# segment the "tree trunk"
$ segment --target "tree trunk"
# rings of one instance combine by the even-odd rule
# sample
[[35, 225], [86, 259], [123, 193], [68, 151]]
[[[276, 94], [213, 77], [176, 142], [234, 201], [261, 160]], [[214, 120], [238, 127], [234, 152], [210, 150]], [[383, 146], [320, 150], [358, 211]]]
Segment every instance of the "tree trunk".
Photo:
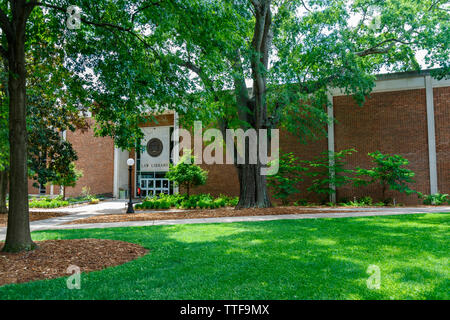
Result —
[[[252, 91], [253, 99], [249, 101], [244, 78], [240, 71], [241, 67], [239, 60], [234, 67], [239, 69], [240, 77], [235, 78], [235, 82], [240, 120], [247, 122], [258, 132], [259, 129], [267, 129], [267, 111], [266, 90], [267, 74], [270, 48], [272, 41], [272, 33], [271, 29], [272, 15], [270, 10], [271, 0], [266, 0], [253, 3], [255, 15], [255, 21], [254, 32], [251, 44], [253, 52], [251, 59], [251, 64], [253, 84]], [[264, 208], [271, 207], [271, 203], [267, 189], [266, 176], [261, 174], [261, 165], [259, 158], [256, 165], [247, 163], [237, 165], [238, 174], [240, 185], [240, 195], [239, 202], [236, 209], [255, 207]], [[247, 141], [245, 144], [246, 162], [249, 158], [249, 146]]]
[[29, 219], [28, 190], [27, 167], [27, 140], [26, 117], [26, 78], [25, 55], [25, 26], [29, 13], [25, 7], [24, 1], [18, 1], [13, 3], [12, 33], [8, 38], [8, 58], [9, 76], [8, 80], [9, 104], [9, 119], [10, 125], [9, 129], [10, 139], [10, 185], [9, 210], [6, 239], [3, 251], [10, 252], [16, 252], [34, 249], [36, 246], [31, 239]]
[[8, 174], [8, 173], [5, 169], [4, 171], [0, 171], [0, 214], [6, 214], [8, 213], [6, 197], [7, 197]]
[[239, 180], [240, 186], [240, 190], [239, 201], [236, 207], [238, 209], [256, 207], [262, 208], [271, 207], [271, 203], [267, 188], [266, 180], [266, 176], [260, 174], [261, 168], [261, 164], [244, 164], [237, 166]]

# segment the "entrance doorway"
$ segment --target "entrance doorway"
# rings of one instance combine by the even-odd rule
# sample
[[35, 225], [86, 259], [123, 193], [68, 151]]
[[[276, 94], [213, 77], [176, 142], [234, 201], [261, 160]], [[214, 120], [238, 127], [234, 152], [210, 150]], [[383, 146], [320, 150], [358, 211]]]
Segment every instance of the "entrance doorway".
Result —
[[140, 193], [137, 197], [141, 197], [153, 196], [158, 195], [162, 193], [167, 194], [173, 194], [173, 184], [167, 179], [165, 177], [166, 172], [143, 172], [139, 174], [137, 181], [136, 190], [140, 189]]

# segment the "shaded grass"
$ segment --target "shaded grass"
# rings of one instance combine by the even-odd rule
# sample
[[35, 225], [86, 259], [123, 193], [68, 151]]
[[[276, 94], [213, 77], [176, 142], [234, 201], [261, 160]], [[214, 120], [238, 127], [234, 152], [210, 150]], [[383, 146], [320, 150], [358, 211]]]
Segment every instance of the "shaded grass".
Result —
[[[450, 214], [422, 214], [414, 215], [329, 219], [284, 220], [276, 221], [143, 227], [101, 229], [45, 231], [33, 233], [33, 240], [90, 238], [115, 239], [137, 243], [149, 249], [150, 254], [124, 265], [82, 275], [81, 290], [67, 290], [65, 278], [39, 281], [17, 285], [0, 286], [0, 299], [449, 299], [450, 275], [448, 242], [450, 237]], [[381, 273], [381, 288], [377, 290], [368, 290], [366, 283], [369, 276], [366, 269], [373, 264], [379, 266]]]

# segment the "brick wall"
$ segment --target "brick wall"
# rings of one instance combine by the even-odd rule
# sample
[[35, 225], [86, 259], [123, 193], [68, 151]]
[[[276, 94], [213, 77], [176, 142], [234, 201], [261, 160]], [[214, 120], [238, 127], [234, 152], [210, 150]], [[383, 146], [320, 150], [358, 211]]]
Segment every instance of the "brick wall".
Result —
[[[410, 187], [421, 192], [429, 193], [429, 172], [425, 89], [411, 90], [391, 92], [373, 93], [362, 107], [357, 106], [352, 97], [346, 96], [334, 97], [334, 115], [337, 121], [335, 125], [335, 150], [339, 151], [344, 149], [355, 148], [358, 152], [348, 158], [350, 169], [359, 166], [365, 168], [373, 167], [371, 161], [367, 154], [369, 152], [379, 151], [385, 153], [401, 155], [410, 161], [409, 168], [417, 174], [413, 180], [417, 181]], [[353, 199], [353, 196], [359, 197], [368, 195], [377, 200], [381, 198], [381, 188], [377, 186], [359, 187], [347, 187], [339, 189], [337, 194], [338, 198], [346, 198]], [[395, 199], [399, 202], [412, 204], [418, 202], [417, 195], [406, 196], [397, 192], [389, 192], [387, 196]]]
[[[193, 188], [191, 194], [209, 193], [214, 196], [217, 196], [221, 194], [232, 196], [239, 196], [239, 182], [236, 169], [234, 165], [224, 164], [218, 164], [210, 165], [202, 164], [201, 167], [208, 171], [208, 179], [206, 185]], [[316, 141], [310, 141], [306, 144], [299, 143], [299, 139], [282, 128], [280, 131], [280, 149], [284, 152], [292, 152], [298, 157], [303, 160], [311, 160], [322, 152], [327, 151], [327, 140], [323, 139]], [[309, 180], [306, 180], [298, 186], [301, 192], [300, 195], [292, 200], [295, 201], [301, 198], [304, 199], [308, 198], [312, 201], [318, 201], [320, 198], [316, 195], [308, 193], [306, 189], [309, 185]], [[181, 192], [185, 192], [185, 190], [180, 190]], [[272, 201], [277, 202], [274, 198]]]
[[75, 187], [66, 187], [66, 196], [77, 196], [81, 194], [82, 188], [86, 186], [90, 188], [91, 194], [112, 194], [113, 190], [114, 151], [113, 139], [109, 137], [95, 137], [92, 126], [94, 122], [92, 118], [88, 120], [92, 127], [84, 133], [80, 131], [71, 132], [67, 131], [67, 140], [72, 144], [78, 155], [78, 161], [76, 161], [76, 168], [83, 171], [83, 177], [79, 179]]
[[[409, 166], [416, 174], [412, 188], [424, 193], [429, 193], [429, 173], [425, 89], [372, 93], [362, 108], [357, 106], [352, 97], [344, 96], [334, 97], [334, 115], [337, 121], [335, 125], [335, 151], [353, 148], [359, 151], [348, 158], [350, 169], [359, 166], [367, 168], [373, 166], [367, 153], [379, 150], [383, 153], [399, 154], [411, 161]], [[79, 195], [83, 186], [90, 186], [92, 194], [111, 193], [113, 188], [114, 148], [112, 139], [95, 137], [91, 129], [87, 133], [76, 132], [67, 134], [67, 138], [73, 145], [79, 156], [77, 167], [85, 173], [75, 188], [68, 188], [67, 195]], [[438, 180], [439, 192], [450, 194], [450, 87], [433, 88], [435, 109]], [[210, 174], [206, 185], [193, 189], [191, 193], [210, 193], [215, 196], [222, 194], [233, 196], [239, 195], [239, 185], [235, 165], [202, 165]], [[280, 149], [285, 152], [292, 152], [302, 160], [310, 160], [327, 150], [327, 140], [311, 141], [306, 144], [299, 143], [297, 137], [281, 129], [280, 136]], [[356, 188], [347, 186], [338, 190], [338, 199], [358, 197], [369, 195], [378, 201], [381, 196], [381, 187], [373, 186]], [[408, 205], [421, 203], [415, 195], [408, 196], [395, 192], [390, 192], [386, 195]], [[165, 126], [173, 124], [173, 115], [156, 116], [157, 122], [144, 123], [143, 126]], [[309, 185], [309, 180], [300, 184], [301, 193], [297, 198], [319, 201], [319, 197], [308, 193], [306, 189]], [[30, 181], [29, 186], [29, 193], [38, 193]], [[55, 185], [54, 193], [58, 194], [59, 190]], [[46, 193], [50, 193], [49, 186]], [[135, 154], [131, 151], [130, 156]]]

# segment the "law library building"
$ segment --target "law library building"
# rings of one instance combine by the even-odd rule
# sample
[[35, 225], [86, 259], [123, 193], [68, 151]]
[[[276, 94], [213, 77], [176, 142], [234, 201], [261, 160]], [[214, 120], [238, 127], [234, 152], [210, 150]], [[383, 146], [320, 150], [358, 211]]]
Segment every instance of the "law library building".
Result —
[[[398, 154], [409, 160], [409, 168], [415, 172], [414, 182], [410, 187], [425, 194], [442, 193], [450, 193], [450, 79], [437, 80], [430, 76], [429, 71], [379, 74], [374, 89], [362, 107], [358, 106], [351, 96], [346, 95], [337, 90], [333, 90], [330, 95], [332, 106], [328, 109], [329, 115], [334, 117], [336, 121], [328, 126], [328, 136], [324, 139], [303, 144], [294, 136], [280, 129], [280, 149], [284, 152], [292, 152], [302, 160], [311, 160], [328, 150], [337, 151], [353, 148], [358, 151], [347, 158], [349, 168], [361, 167], [368, 168], [373, 165], [367, 153], [378, 151], [389, 154]], [[83, 177], [78, 181], [76, 187], [66, 187], [66, 196], [80, 196], [83, 187], [89, 187], [92, 194], [99, 194], [123, 199], [128, 191], [128, 173], [127, 158], [135, 159], [132, 175], [132, 187], [131, 192], [134, 197], [143, 197], [154, 194], [179, 192], [165, 177], [171, 161], [171, 151], [173, 144], [170, 137], [178, 122], [178, 115], [172, 111], [155, 116], [157, 122], [147, 124], [142, 129], [145, 136], [143, 143], [148, 146], [142, 153], [123, 151], [115, 147], [113, 139], [106, 137], [95, 137], [92, 128], [86, 132], [66, 132], [66, 139], [71, 142], [79, 157], [75, 167], [83, 171]], [[202, 165], [208, 172], [207, 184], [194, 189], [193, 193], [209, 193], [215, 196], [222, 194], [237, 196], [239, 192], [239, 184], [235, 167], [231, 164]], [[337, 199], [352, 199], [356, 197], [369, 196], [378, 200], [381, 196], [380, 188], [373, 185], [364, 187], [345, 186], [337, 190]], [[31, 180], [29, 186], [29, 194], [57, 195], [60, 191], [58, 186], [49, 186], [34, 188]], [[407, 196], [399, 193], [393, 193], [387, 195], [404, 204], [417, 204], [421, 202], [416, 195]], [[307, 192], [308, 184], [306, 180], [300, 188], [302, 192], [298, 198], [316, 202], [316, 196]]]

